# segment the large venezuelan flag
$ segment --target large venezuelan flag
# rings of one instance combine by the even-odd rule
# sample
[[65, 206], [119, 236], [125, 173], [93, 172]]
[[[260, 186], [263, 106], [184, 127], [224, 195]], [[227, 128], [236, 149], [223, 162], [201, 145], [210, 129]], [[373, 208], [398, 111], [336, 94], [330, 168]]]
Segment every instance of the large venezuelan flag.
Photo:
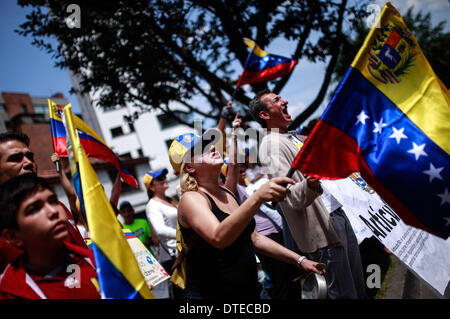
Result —
[[402, 218], [407, 224], [420, 228], [445, 239], [450, 235], [450, 101], [449, 92], [436, 76], [422, 52], [416, 40], [408, 30], [401, 16], [390, 3], [386, 3], [375, 26], [370, 31], [363, 45], [336, 91], [326, 110], [310, 135], [292, 166], [309, 175], [321, 178], [332, 179], [344, 178], [353, 172], [359, 171], [363, 177], [377, 192]]
[[[87, 156], [97, 158], [112, 163], [118, 170], [123, 181], [132, 186], [137, 187], [137, 182], [133, 176], [121, 166], [121, 162], [118, 158], [97, 133], [78, 117], [73, 114], [73, 118], [74, 124], [79, 133], [80, 141], [87, 155]], [[67, 157], [66, 136], [65, 128], [61, 117], [62, 107], [50, 100], [48, 100], [49, 112], [52, 134], [54, 150], [62, 157]]]
[[73, 148], [75, 160], [78, 162], [85, 209], [92, 241], [92, 247], [95, 259], [102, 298], [133, 299], [154, 298], [140, 270], [135, 257], [123, 233], [120, 225], [105, 193], [103, 188], [96, 175], [84, 151], [72, 118], [71, 105], [67, 105], [64, 110]]
[[238, 86], [272, 80], [276, 78], [284, 76], [291, 72], [298, 62], [298, 60], [271, 54], [261, 49], [253, 40], [244, 37], [244, 41], [251, 50], [252, 50], [246, 61], [243, 72], [238, 80], [237, 85]]

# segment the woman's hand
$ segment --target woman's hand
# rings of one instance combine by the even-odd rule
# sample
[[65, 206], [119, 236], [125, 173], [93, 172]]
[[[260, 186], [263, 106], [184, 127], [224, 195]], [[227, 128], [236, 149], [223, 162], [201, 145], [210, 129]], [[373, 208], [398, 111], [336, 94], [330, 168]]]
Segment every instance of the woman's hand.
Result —
[[283, 200], [290, 192], [288, 188], [287, 189], [287, 184], [295, 184], [295, 181], [293, 179], [286, 177], [277, 177], [271, 179], [266, 183], [259, 188], [252, 196], [257, 196], [258, 201], [261, 203], [273, 201], [279, 202]]
[[302, 269], [308, 272], [314, 272], [318, 274], [324, 275], [326, 272], [325, 268], [325, 264], [316, 262], [306, 258], [301, 261], [300, 265]]

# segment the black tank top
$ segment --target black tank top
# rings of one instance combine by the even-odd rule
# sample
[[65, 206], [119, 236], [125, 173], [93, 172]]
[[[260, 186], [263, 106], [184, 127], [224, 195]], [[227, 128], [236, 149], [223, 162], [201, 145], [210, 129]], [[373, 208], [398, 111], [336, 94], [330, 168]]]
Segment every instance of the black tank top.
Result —
[[[200, 237], [192, 247], [186, 257], [187, 269], [186, 289], [198, 296], [207, 299], [228, 299], [232, 298], [243, 299], [259, 299], [259, 287], [257, 277], [257, 269], [254, 250], [251, 235], [255, 228], [255, 221], [252, 219], [235, 241], [229, 246], [223, 249], [216, 248], [208, 243]], [[217, 219], [221, 222], [230, 215], [221, 211], [214, 201], [209, 195], [205, 193], [211, 204], [212, 210]], [[185, 228], [180, 225], [180, 230], [186, 242], [193, 233], [193, 229], [189, 228]], [[231, 194], [230, 191], [223, 189]]]

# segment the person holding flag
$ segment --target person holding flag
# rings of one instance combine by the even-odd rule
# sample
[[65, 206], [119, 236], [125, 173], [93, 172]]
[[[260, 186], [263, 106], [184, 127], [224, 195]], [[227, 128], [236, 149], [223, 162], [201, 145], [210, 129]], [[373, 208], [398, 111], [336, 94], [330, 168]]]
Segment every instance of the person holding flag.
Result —
[[[359, 249], [355, 235], [341, 205], [330, 193], [324, 192], [318, 179], [309, 176], [305, 176], [297, 170], [292, 177], [297, 183], [289, 187], [290, 192], [280, 204], [284, 215], [297, 245], [302, 252], [308, 254], [312, 260], [323, 262], [326, 266], [327, 271], [325, 275], [328, 291], [328, 298], [336, 299], [345, 298], [367, 298]], [[292, 121], [287, 109], [288, 102], [276, 94], [265, 90], [257, 94], [250, 103], [250, 109], [253, 117], [262, 127], [267, 128], [268, 132], [263, 138], [260, 146], [259, 155], [264, 171], [271, 178], [285, 176], [290, 168], [292, 163], [303, 144], [303, 142], [295, 132], [288, 132], [287, 127]]]
[[185, 255], [186, 267], [185, 297], [191, 299], [220, 299], [225, 298], [248, 299], [259, 299], [255, 250], [296, 266], [304, 270], [321, 274], [327, 271], [319, 263], [309, 260], [256, 232], [253, 217], [262, 203], [273, 200], [282, 200], [289, 191], [281, 184], [294, 182], [290, 178], [282, 177], [271, 180], [256, 191], [240, 206], [234, 194], [229, 190], [220, 186], [218, 180], [224, 162], [221, 152], [222, 146], [222, 135], [218, 129], [209, 129], [201, 136], [190, 133], [181, 135], [172, 142], [169, 151], [169, 158], [174, 171], [180, 174], [180, 185], [182, 192], [178, 209], [178, 220], [180, 232], [186, 243], [190, 242], [192, 237], [197, 239]]

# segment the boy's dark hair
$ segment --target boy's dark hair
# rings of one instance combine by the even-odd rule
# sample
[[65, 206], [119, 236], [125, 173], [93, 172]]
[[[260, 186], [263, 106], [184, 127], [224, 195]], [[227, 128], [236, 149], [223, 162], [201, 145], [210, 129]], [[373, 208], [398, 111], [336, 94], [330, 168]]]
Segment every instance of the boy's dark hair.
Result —
[[119, 209], [120, 210], [125, 209], [123, 208], [128, 208], [133, 209], [133, 208], [131, 204], [129, 201], [125, 201], [121, 203]]
[[250, 109], [250, 112], [255, 121], [256, 121], [264, 128], [266, 127], [266, 123], [265, 120], [261, 119], [259, 116], [259, 112], [267, 110], [267, 106], [266, 103], [262, 102], [261, 99], [263, 95], [270, 93], [270, 91], [266, 89], [257, 93], [254, 98], [250, 101], [249, 105]]
[[19, 141], [23, 143], [28, 147], [29, 147], [30, 140], [28, 136], [24, 134], [16, 132], [3, 132], [5, 133], [0, 133], [0, 143], [1, 143], [13, 140]]
[[0, 232], [4, 229], [18, 229], [17, 218], [17, 213], [22, 202], [32, 195], [39, 191], [47, 189], [54, 193], [54, 191], [45, 179], [38, 177], [33, 174], [25, 174], [12, 178], [0, 186]]

